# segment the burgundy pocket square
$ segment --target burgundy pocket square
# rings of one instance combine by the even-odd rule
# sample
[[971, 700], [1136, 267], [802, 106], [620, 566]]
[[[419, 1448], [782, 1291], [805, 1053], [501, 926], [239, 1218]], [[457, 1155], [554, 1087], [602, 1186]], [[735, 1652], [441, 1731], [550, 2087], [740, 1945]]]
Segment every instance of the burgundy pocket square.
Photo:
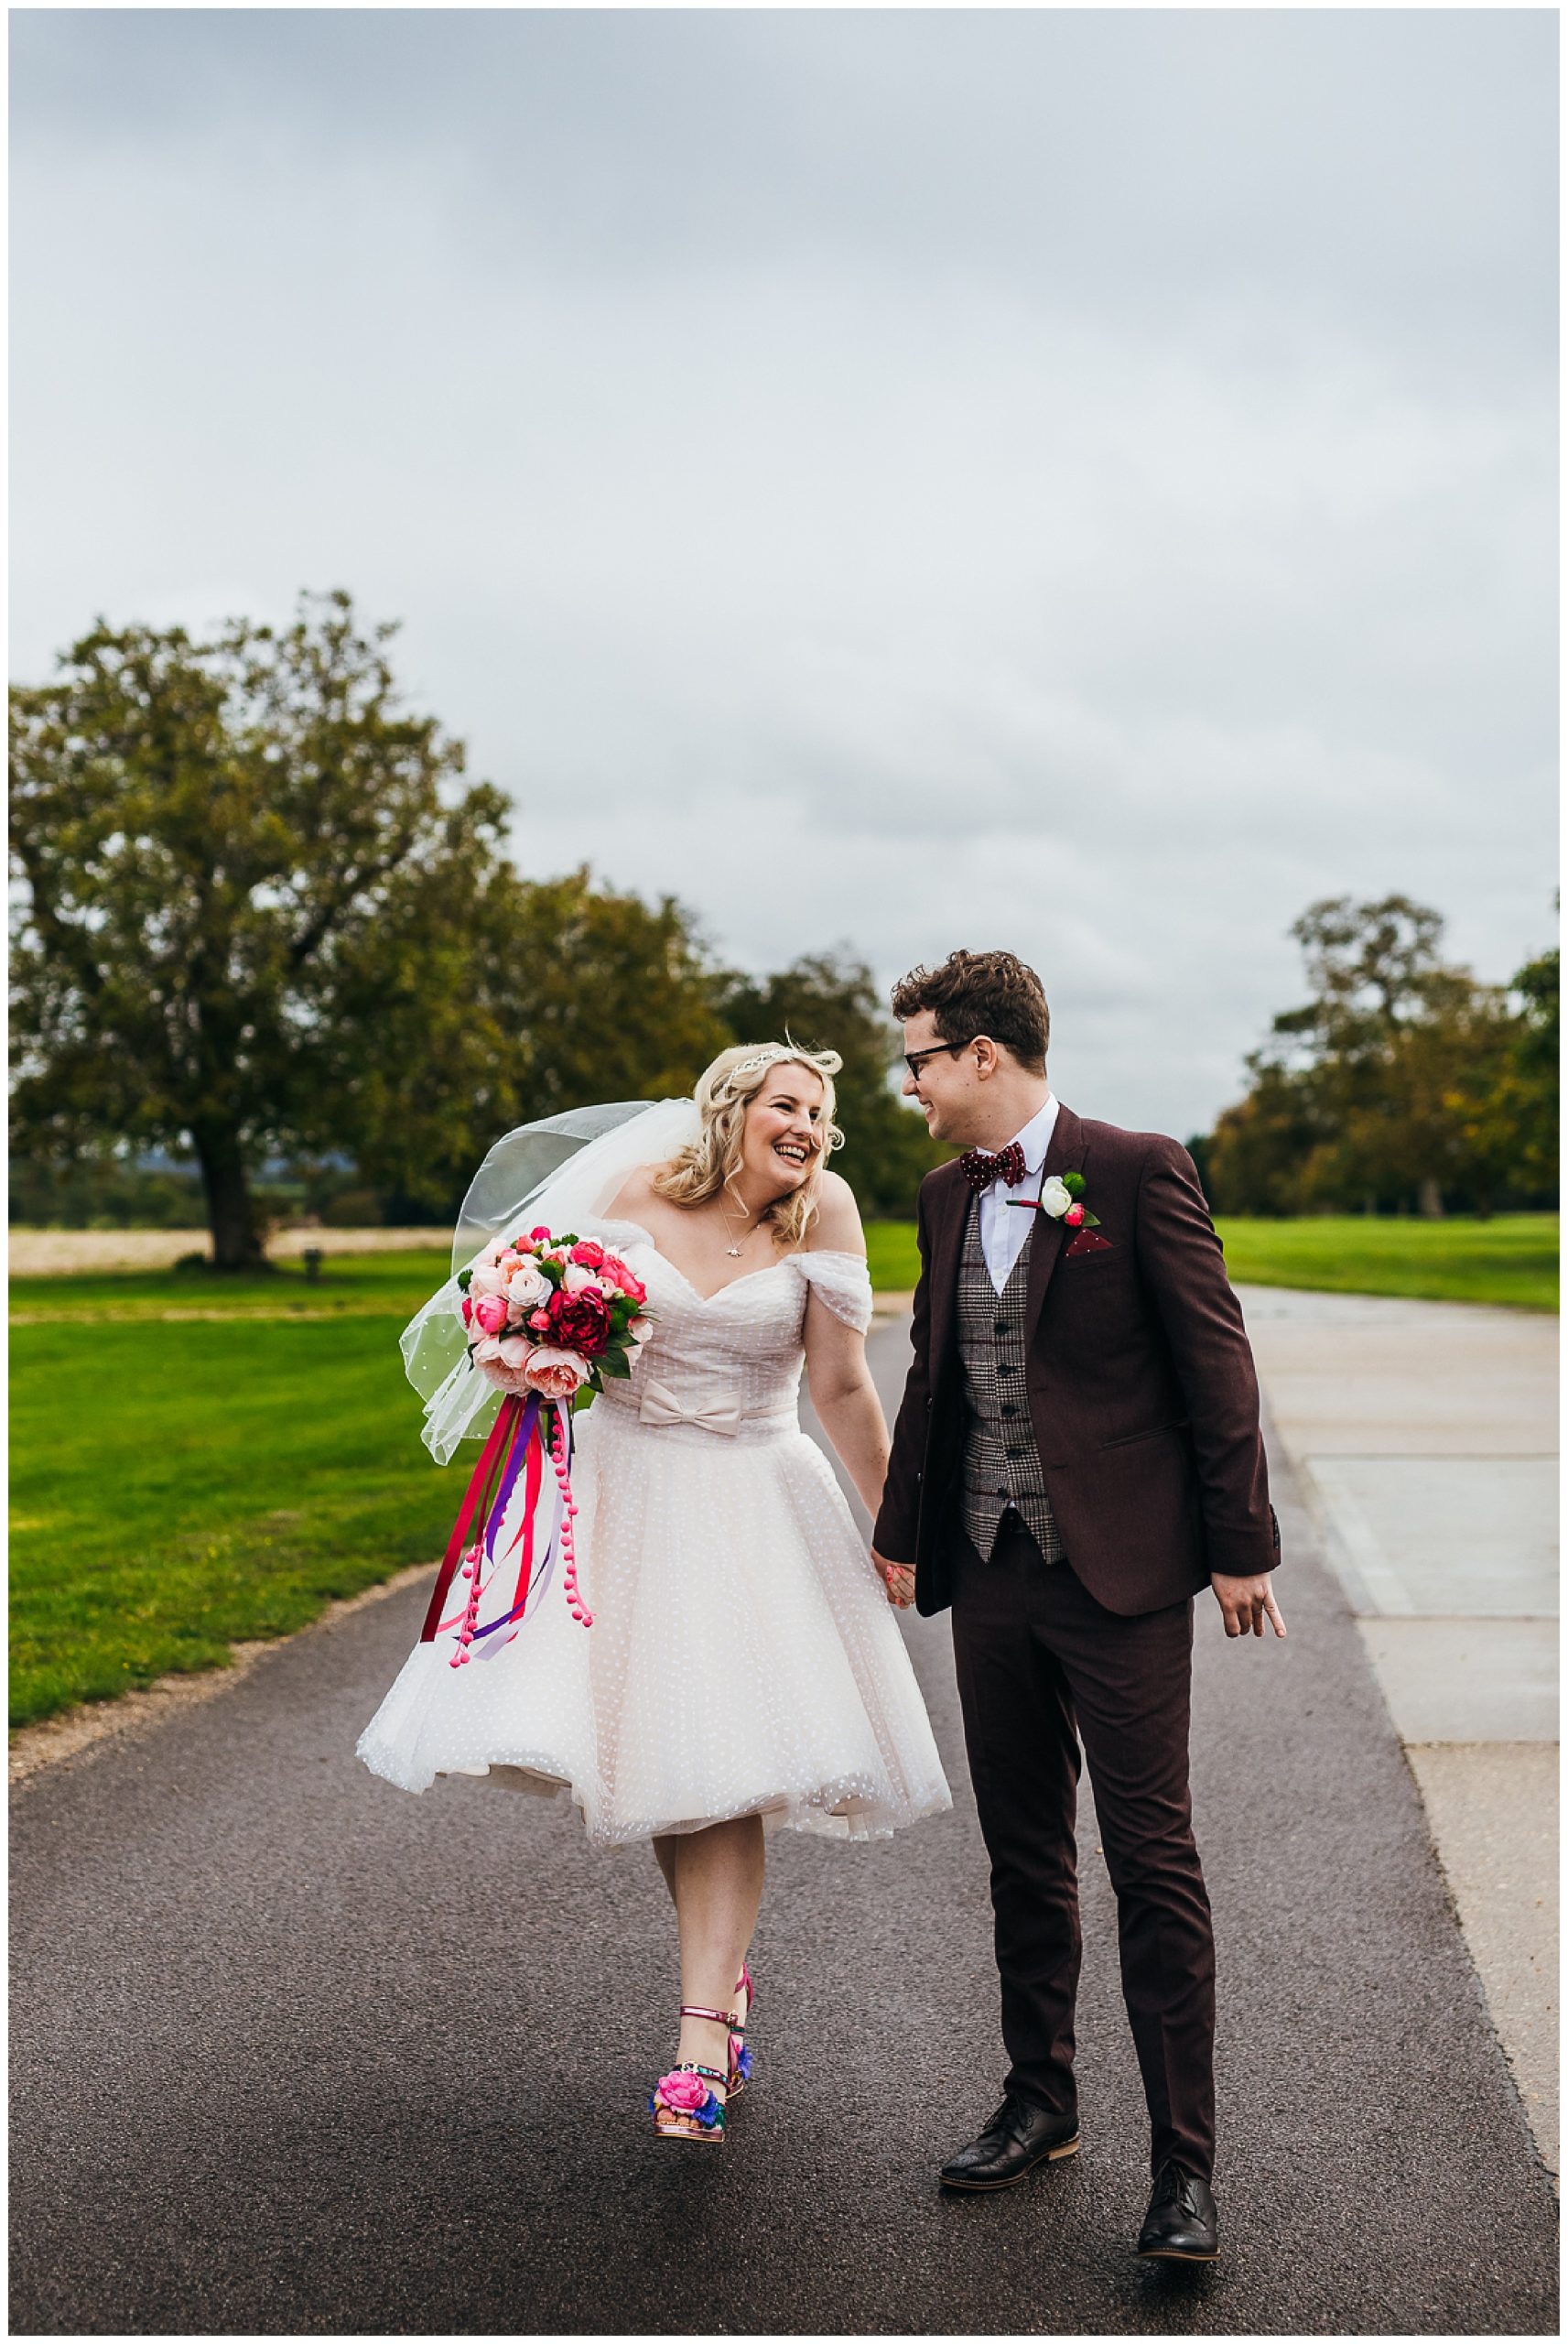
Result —
[[1101, 1251], [1114, 1250], [1112, 1243], [1093, 1231], [1084, 1228], [1077, 1230], [1066, 1249], [1064, 1258], [1070, 1259]]

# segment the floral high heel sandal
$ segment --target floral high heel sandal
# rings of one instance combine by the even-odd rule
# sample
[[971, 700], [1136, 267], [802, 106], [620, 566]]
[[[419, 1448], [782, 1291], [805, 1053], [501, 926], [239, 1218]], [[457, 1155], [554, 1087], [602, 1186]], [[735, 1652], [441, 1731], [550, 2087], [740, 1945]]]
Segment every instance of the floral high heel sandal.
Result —
[[728, 2101], [732, 2102], [742, 2094], [752, 2075], [753, 2055], [745, 2043], [744, 2036], [751, 2021], [756, 1997], [756, 1991], [748, 1965], [743, 1961], [741, 1975], [736, 1981], [735, 1991], [737, 1999], [743, 1990], [747, 1997], [745, 2020], [742, 2024], [731, 2017], [729, 2053]]
[[[718, 2145], [723, 2141], [727, 2104], [711, 2087], [722, 2086], [728, 2098], [730, 2078], [726, 2072], [697, 2062], [682, 2062], [659, 2078], [648, 2101], [657, 2136]], [[710, 2020], [730, 2030], [730, 2073], [735, 2072], [735, 2046], [740, 2035], [737, 2013], [682, 2005], [678, 2015]]]

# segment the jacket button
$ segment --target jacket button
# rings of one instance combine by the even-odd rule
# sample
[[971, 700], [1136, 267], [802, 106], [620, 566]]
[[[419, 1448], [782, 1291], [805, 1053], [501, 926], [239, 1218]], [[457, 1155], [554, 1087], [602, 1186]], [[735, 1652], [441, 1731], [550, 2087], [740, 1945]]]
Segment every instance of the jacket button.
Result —
[[1018, 1411], [1015, 1404], [1003, 1404], [1000, 1410], [1002, 1417], [1009, 1417], [1016, 1416]]
[[1009, 1321], [997, 1321], [995, 1327], [995, 1333], [999, 1336], [1006, 1336], [1010, 1330]]
[[998, 1362], [997, 1372], [1001, 1374], [1011, 1373], [1016, 1371], [1012, 1362]]
[[1023, 1458], [1026, 1452], [1022, 1448], [1008, 1448], [1006, 1454], [1010, 1460], [1018, 1460]]
[[1004, 1485], [999, 1485], [995, 1492], [998, 1496], [1006, 1499], [1009, 1494], [1008, 1488]]

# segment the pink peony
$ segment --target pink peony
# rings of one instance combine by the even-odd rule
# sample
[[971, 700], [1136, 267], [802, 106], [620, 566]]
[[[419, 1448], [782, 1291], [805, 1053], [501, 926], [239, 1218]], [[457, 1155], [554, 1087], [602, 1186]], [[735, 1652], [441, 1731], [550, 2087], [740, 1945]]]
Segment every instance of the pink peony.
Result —
[[1062, 1217], [1066, 1225], [1076, 1228], [1082, 1224], [1085, 1217], [1085, 1209], [1081, 1203], [1075, 1202], [1069, 1206]]
[[675, 2071], [661, 2078], [656, 2088], [656, 2096], [669, 2111], [681, 2114], [695, 2114], [705, 2106], [709, 2095], [709, 2087], [706, 2078], [689, 2071]]
[[509, 1368], [519, 1369], [525, 1366], [535, 1348], [524, 1336], [514, 1334], [502, 1338], [499, 1346], [500, 1361]]
[[559, 1294], [548, 1308], [554, 1340], [564, 1349], [590, 1358], [600, 1354], [607, 1346], [610, 1331], [609, 1308], [595, 1281], [584, 1291]]
[[486, 1293], [473, 1305], [473, 1318], [483, 1333], [490, 1336], [499, 1335], [507, 1323], [507, 1303], [499, 1294]]
[[472, 1356], [476, 1363], [482, 1366], [499, 1361], [501, 1349], [500, 1342], [493, 1335], [481, 1337], [472, 1347]]
[[558, 1401], [569, 1400], [587, 1380], [588, 1372], [581, 1360], [564, 1351], [541, 1346], [533, 1354], [524, 1371], [526, 1386], [546, 1398]]

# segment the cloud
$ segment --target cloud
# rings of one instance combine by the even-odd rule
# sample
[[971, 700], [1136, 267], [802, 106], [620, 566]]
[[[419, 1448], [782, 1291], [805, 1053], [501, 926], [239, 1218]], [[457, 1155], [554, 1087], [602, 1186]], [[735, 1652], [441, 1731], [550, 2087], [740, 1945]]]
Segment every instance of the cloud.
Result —
[[1406, 888], [1451, 914], [1454, 948], [1500, 977], [1549, 931], [1555, 733], [1553, 23], [1525, 12], [528, 13], [25, 12], [16, 20], [15, 666], [31, 676], [92, 616], [283, 615], [300, 584], [348, 583], [371, 615], [403, 614], [406, 679], [517, 799], [516, 852], [535, 872], [587, 858], [615, 882], [681, 895], [732, 959], [758, 967], [843, 938], [888, 977], [958, 942], [1006, 941], [1035, 957], [1054, 999], [1060, 1086], [1084, 1110], [1187, 1133], [1236, 1092], [1240, 1058], [1299, 982], [1288, 923], [1316, 895]]

